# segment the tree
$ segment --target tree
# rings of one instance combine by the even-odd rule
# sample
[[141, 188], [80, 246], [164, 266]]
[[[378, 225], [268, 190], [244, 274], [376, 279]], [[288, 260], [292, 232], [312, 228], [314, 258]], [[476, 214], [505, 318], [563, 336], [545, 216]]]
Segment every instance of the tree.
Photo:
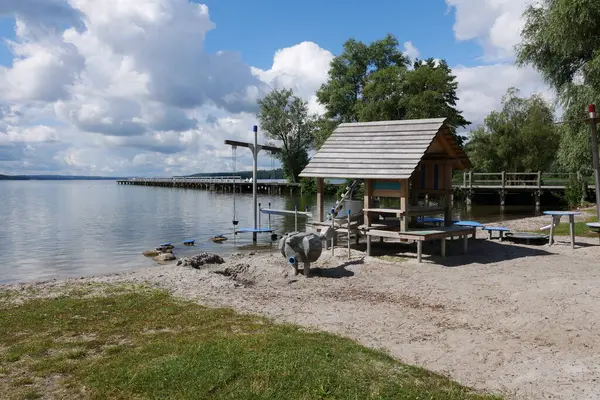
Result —
[[262, 129], [268, 138], [282, 142], [282, 151], [277, 155], [282, 164], [285, 177], [296, 184], [299, 180], [299, 175], [308, 163], [308, 151], [312, 146], [315, 139], [313, 131], [315, 126], [315, 118], [309, 114], [307, 103], [293, 94], [292, 90], [284, 89], [273, 91], [258, 101], [259, 109], [258, 117]]
[[589, 132], [589, 127], [584, 120], [587, 118], [587, 103], [596, 101], [596, 104], [600, 104], [600, 97], [590, 86], [580, 85], [572, 85], [564, 95], [564, 97], [569, 100], [564, 102], [563, 124], [559, 125], [560, 139], [560, 145], [557, 156], [557, 161], [560, 168], [567, 172], [579, 172], [586, 176], [593, 175], [592, 160], [592, 155]]
[[483, 125], [471, 133], [469, 142], [466, 146], [466, 150], [476, 170], [491, 172], [496, 171], [522, 172], [545, 171], [549, 170], [555, 161], [560, 139], [553, 121], [554, 117], [552, 109], [540, 95], [534, 95], [529, 98], [521, 98], [517, 89], [511, 88], [503, 98], [501, 112], [495, 111], [489, 114]]
[[364, 89], [374, 73], [376, 77], [382, 75], [381, 71], [390, 68], [399, 73], [407, 69], [408, 61], [400, 49], [398, 39], [388, 34], [385, 38], [367, 45], [352, 38], [344, 43], [343, 52], [331, 61], [328, 80], [317, 92], [317, 100], [326, 107], [325, 118], [334, 120], [340, 123], [361, 121], [360, 115]]
[[530, 6], [524, 14], [525, 24], [522, 33], [522, 43], [517, 46], [518, 61], [521, 65], [532, 64], [542, 75], [559, 93], [566, 95], [570, 86], [577, 80], [585, 85], [589, 85], [596, 93], [600, 92], [600, 8], [597, 0], [543, 0], [538, 4]]
[[[472, 124], [465, 119], [457, 108], [457, 94], [458, 84], [445, 60], [428, 59], [424, 61], [417, 60], [414, 64], [414, 68], [406, 74], [404, 88], [403, 106], [406, 112], [404, 118], [409, 119], [434, 118], [447, 117], [447, 123], [455, 134], [458, 127], [465, 127]], [[463, 140], [462, 136], [457, 136], [460, 145]]]
[[555, 89], [565, 110], [563, 118], [567, 122], [559, 128], [561, 135], [561, 143], [557, 159], [559, 166], [568, 171], [590, 174], [592, 162], [589, 134], [589, 129], [582, 120], [586, 117], [586, 105], [600, 99], [600, 10], [597, 0], [544, 0], [539, 4], [528, 8], [524, 14], [525, 24], [522, 33], [522, 42], [517, 48], [518, 61], [520, 65], [530, 64], [540, 72], [545, 80]]
[[322, 143], [339, 123], [348, 122], [363, 122], [389, 120], [447, 117], [449, 124], [455, 133], [457, 127], [464, 127], [469, 124], [456, 108], [458, 83], [445, 61], [428, 60], [415, 62], [413, 69], [409, 69], [408, 58], [403, 55], [396, 38], [390, 35], [369, 45], [350, 39], [344, 45], [344, 51], [331, 62], [328, 81], [322, 85], [317, 94], [318, 101], [326, 108], [317, 143]]

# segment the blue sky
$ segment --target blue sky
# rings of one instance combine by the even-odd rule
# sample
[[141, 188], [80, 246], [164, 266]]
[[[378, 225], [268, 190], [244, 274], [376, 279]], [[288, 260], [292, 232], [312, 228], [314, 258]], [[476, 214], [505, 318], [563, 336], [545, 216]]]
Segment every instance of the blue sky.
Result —
[[336, 54], [340, 53], [344, 41], [351, 37], [367, 42], [379, 39], [390, 33], [396, 36], [400, 42], [411, 41], [421, 52], [421, 57], [445, 58], [450, 65], [475, 65], [482, 52], [478, 44], [472, 41], [456, 42], [453, 31], [455, 11], [449, 8], [444, 0], [406, 1], [374, 0], [369, 2], [348, 0], [342, 2], [311, 0], [301, 1], [253, 1], [209, 0], [203, 2], [209, 6], [211, 17], [218, 27], [208, 34], [206, 45], [208, 51], [227, 50], [241, 51], [244, 61], [250, 64], [265, 69], [270, 66], [275, 51], [305, 41], [312, 41]]
[[[311, 113], [323, 112], [314, 93], [326, 81], [330, 60], [341, 51], [344, 41], [353, 38], [368, 43], [392, 33], [403, 48], [422, 59], [430, 57], [447, 60], [458, 80], [458, 106], [476, 128], [490, 111], [500, 108], [501, 98], [509, 87], [518, 87], [524, 96], [536, 92], [550, 96], [548, 89], [534, 70], [513, 65], [513, 48], [518, 42], [524, 0], [491, 0], [355, 1], [284, 1], [194, 0], [146, 0], [142, 1], [104, 0], [1, 0], [0, 9], [0, 113], [0, 173], [52, 173], [94, 175], [172, 176], [200, 172], [226, 171], [231, 169], [230, 149], [223, 144], [223, 139], [251, 140], [251, 127], [256, 124], [256, 100], [273, 89], [291, 88], [308, 103]], [[238, 161], [238, 170], [251, 168], [251, 158], [242, 152]], [[14, 34], [16, 20], [24, 29]], [[260, 161], [262, 167], [270, 167], [268, 158]], [[82, 29], [65, 30], [70, 24]], [[10, 49], [5, 41], [16, 43]]]
[[[275, 2], [271, 1], [207, 0], [201, 3], [208, 5], [211, 18], [217, 28], [209, 33], [205, 45], [208, 52], [227, 50], [240, 52], [244, 61], [251, 65], [264, 69], [270, 68], [275, 51], [305, 41], [312, 41], [336, 54], [341, 51], [344, 41], [351, 37], [367, 42], [379, 39], [389, 33], [395, 35], [401, 43], [411, 41], [420, 50], [422, 58], [433, 57], [447, 60], [450, 65], [474, 66], [480, 63], [481, 47], [474, 41], [457, 41], [454, 36], [453, 27], [455, 19], [455, 10], [449, 7], [444, 0], [408, 1], [373, 0], [368, 4], [355, 0], [346, 0], [342, 6], [336, 2], [308, 0], [302, 2], [288, 1]], [[0, 17], [0, 37], [4, 39], [0, 47], [0, 65], [11, 66], [13, 58], [4, 40], [15, 40], [14, 16]]]

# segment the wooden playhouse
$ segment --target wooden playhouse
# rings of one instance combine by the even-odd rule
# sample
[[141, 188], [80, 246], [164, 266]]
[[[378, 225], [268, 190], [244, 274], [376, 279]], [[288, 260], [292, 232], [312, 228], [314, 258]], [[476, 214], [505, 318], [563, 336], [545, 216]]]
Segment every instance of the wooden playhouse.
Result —
[[[406, 120], [340, 124], [305, 168], [299, 176], [317, 178], [317, 214], [314, 219], [316, 224], [329, 225], [325, 220], [323, 189], [325, 178], [336, 178], [362, 180], [364, 184], [363, 224], [356, 230], [367, 237], [367, 253], [371, 254], [371, 237], [384, 237], [417, 241], [418, 258], [420, 262], [423, 241], [441, 239], [441, 253], [445, 256], [445, 239], [449, 237], [463, 237], [466, 251], [467, 237], [474, 234], [473, 228], [453, 226], [450, 213], [452, 189], [452, 169], [469, 169], [471, 165], [467, 155], [457, 143], [444, 118], [434, 119]], [[440, 227], [429, 227], [423, 224], [427, 221], [441, 222]], [[381, 207], [384, 203], [396, 204], [396, 207]]]

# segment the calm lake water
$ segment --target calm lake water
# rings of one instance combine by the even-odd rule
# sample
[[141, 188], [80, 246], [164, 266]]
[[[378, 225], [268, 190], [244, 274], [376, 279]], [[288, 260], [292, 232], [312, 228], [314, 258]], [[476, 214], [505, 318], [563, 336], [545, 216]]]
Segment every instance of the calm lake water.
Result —
[[[92, 275], [122, 271], [135, 268], [156, 266], [155, 262], [142, 256], [142, 251], [153, 248], [164, 242], [172, 242], [176, 247], [175, 252], [178, 257], [208, 251], [225, 254], [252, 249], [251, 234], [232, 235], [233, 194], [216, 193], [198, 190], [128, 186], [118, 185], [112, 181], [0, 181], [0, 283], [51, 279], [57, 277]], [[456, 208], [455, 217], [488, 222], [536, 214], [533, 207], [506, 207], [502, 214], [499, 206], [474, 206], [468, 211], [463, 208]], [[293, 210], [296, 205], [303, 211], [305, 204], [314, 212], [314, 195], [303, 198], [259, 195], [259, 200], [265, 208], [270, 201], [272, 208]], [[236, 194], [236, 210], [239, 227], [251, 227], [253, 219], [252, 211], [252, 196], [248, 194]], [[271, 225], [279, 234], [294, 230], [294, 217], [271, 216]], [[259, 248], [277, 251], [276, 243], [272, 243], [267, 233], [259, 236]], [[224, 234], [230, 239], [219, 245], [209, 240], [215, 234]], [[196, 247], [185, 247], [180, 243], [187, 238], [196, 239]], [[262, 216], [262, 226], [268, 226], [268, 216]], [[299, 229], [303, 230], [303, 218], [299, 217]]]

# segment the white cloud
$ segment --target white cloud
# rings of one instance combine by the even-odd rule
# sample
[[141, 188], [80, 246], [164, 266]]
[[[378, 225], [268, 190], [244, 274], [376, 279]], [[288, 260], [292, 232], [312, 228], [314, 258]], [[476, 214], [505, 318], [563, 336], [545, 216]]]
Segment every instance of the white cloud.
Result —
[[[224, 145], [224, 139], [252, 140], [251, 128], [255, 123], [256, 101], [274, 87], [291, 87], [317, 111], [315, 91], [326, 78], [332, 54], [309, 42], [278, 51], [269, 70], [261, 71], [244, 64], [237, 53], [227, 52], [207, 53], [204, 49], [205, 35], [216, 26], [210, 19], [206, 6], [185, 0], [55, 0], [28, 0], [24, 2], [8, 0], [0, 5], [0, 14], [14, 15], [16, 19], [16, 40], [9, 45], [14, 57], [12, 67], [0, 67], [0, 104], [7, 103], [9, 108], [0, 108], [0, 131], [5, 161], [0, 164], [0, 171], [38, 172], [48, 170], [64, 173], [99, 173], [103, 171], [126, 173], [133, 171], [157, 174], [223, 170], [232, 167], [230, 148]], [[11, 108], [28, 108], [36, 117], [18, 119]], [[252, 158], [241, 150], [238, 169], [249, 168]], [[259, 161], [266, 166], [264, 157]]]
[[30, 22], [42, 27], [54, 29], [59, 29], [64, 25], [82, 27], [82, 14], [71, 6], [66, 0], [2, 0], [0, 3], [0, 16], [9, 15], [16, 15], [22, 20]]
[[412, 61], [420, 56], [420, 54], [419, 50], [415, 47], [411, 41], [407, 41], [403, 43], [404, 49], [404, 54], [410, 58]]
[[284, 88], [293, 89], [297, 95], [308, 101], [311, 112], [316, 112], [320, 113], [324, 111], [317, 101], [315, 93], [320, 87], [327, 80], [330, 63], [334, 57], [332, 53], [320, 47], [316, 44], [312, 42], [302, 42], [300, 44], [277, 51], [275, 55], [272, 67], [268, 70], [264, 71], [257, 68], [253, 68], [253, 73], [270, 86], [279, 89]]
[[[246, 65], [238, 54], [230, 52], [207, 53], [204, 48], [205, 36], [215, 27], [205, 6], [186, 0], [19, 0], [2, 0], [0, 4], [0, 15], [13, 15], [16, 19], [16, 39], [10, 46], [14, 59], [11, 67], [0, 67], [0, 173], [59, 173], [166, 176], [232, 170], [231, 149], [223, 143], [225, 139], [252, 141], [251, 127], [256, 124], [256, 100], [273, 88], [290, 88], [307, 101], [312, 112], [323, 112], [314, 93], [326, 80], [333, 54], [312, 42], [304, 42], [275, 52], [271, 68], [263, 70]], [[457, 11], [455, 31], [458, 40], [479, 40], [489, 61], [509, 56], [519, 27], [521, 3], [513, 0], [447, 0]], [[498, 107], [502, 96], [510, 86], [518, 86], [524, 94], [538, 91], [549, 93], [535, 72], [496, 62], [492, 65], [470, 68], [458, 66], [455, 70], [459, 83], [460, 106], [471, 121], [479, 123], [490, 110]], [[237, 171], [250, 169], [252, 160], [248, 149], [238, 149]], [[411, 41], [403, 43], [406, 55], [416, 59], [420, 53]], [[260, 153], [259, 167], [270, 168], [269, 155]], [[266, 143], [261, 131], [259, 140]]]
[[523, 26], [522, 15], [528, 5], [534, 3], [534, 0], [446, 0], [447, 5], [455, 9], [454, 33], [457, 40], [476, 40], [481, 44], [484, 50], [484, 60], [493, 61], [512, 59], [514, 55], [514, 46], [519, 43], [521, 30]]
[[489, 112], [500, 108], [502, 97], [511, 86], [520, 89], [522, 96], [529, 96], [535, 93], [542, 94], [550, 103], [554, 98], [554, 94], [543, 81], [537, 72], [530, 68], [520, 68], [510, 64], [494, 64], [475, 67], [455, 67], [453, 71], [459, 83], [458, 94], [459, 99], [458, 108], [464, 112], [464, 116], [473, 123], [471, 129], [482, 123]]

